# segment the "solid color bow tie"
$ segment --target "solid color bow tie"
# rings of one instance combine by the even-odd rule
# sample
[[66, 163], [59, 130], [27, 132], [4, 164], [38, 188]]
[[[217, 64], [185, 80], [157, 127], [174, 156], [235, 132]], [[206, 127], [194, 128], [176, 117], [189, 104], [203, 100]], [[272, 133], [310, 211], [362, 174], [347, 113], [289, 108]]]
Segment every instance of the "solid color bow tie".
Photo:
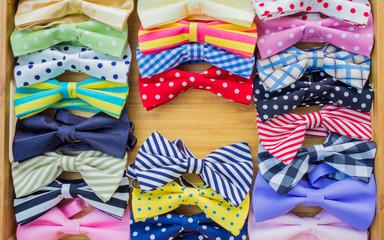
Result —
[[249, 28], [236, 25], [221, 21], [203, 22], [191, 22], [180, 20], [180, 21], [162, 26], [145, 30], [141, 26], [138, 36], [141, 54], [151, 54], [169, 49], [182, 44], [193, 42], [205, 42], [246, 58], [251, 59], [254, 54], [257, 38], [256, 24], [252, 24]]
[[140, 221], [172, 211], [182, 205], [196, 205], [214, 221], [230, 232], [235, 236], [239, 235], [247, 218], [249, 207], [249, 195], [247, 195], [243, 202], [237, 207], [225, 201], [211, 188], [206, 188], [184, 187], [175, 182], [171, 182], [160, 188], [147, 193], [142, 191], [141, 189], [135, 188], [132, 193], [132, 210], [135, 221]]
[[120, 83], [108, 81], [97, 78], [89, 78], [81, 82], [60, 82], [54, 78], [44, 82], [20, 88], [16, 88], [14, 99], [15, 113], [16, 117], [23, 119], [32, 116], [49, 108], [55, 108], [76, 110], [85, 111], [98, 112], [102, 111], [118, 119], [125, 105], [129, 90], [128, 83]]
[[248, 226], [249, 239], [252, 240], [266, 239], [271, 240], [333, 240], [337, 239], [360, 240], [368, 240], [368, 231], [360, 231], [341, 221], [325, 211], [322, 211], [313, 218], [301, 218], [291, 213], [286, 214], [267, 221], [256, 223], [253, 211], [251, 210], [249, 215]]
[[89, 21], [69, 24], [57, 24], [49, 28], [35, 31], [25, 30], [19, 31], [15, 29], [10, 38], [13, 52], [15, 57], [45, 49], [58, 44], [59, 43], [64, 43], [71, 42], [75, 45], [81, 45], [86, 46], [100, 52], [121, 58], [123, 54], [127, 41], [128, 36], [127, 35], [128, 27], [125, 25], [123, 32], [109, 27], [104, 24], [94, 20]]
[[246, 78], [250, 77], [254, 68], [255, 58], [253, 55], [251, 59], [242, 57], [218, 47], [205, 43], [196, 43], [194, 44], [185, 44], [166, 50], [157, 53], [144, 55], [140, 52], [139, 45], [137, 48], [136, 55], [141, 77], [150, 77], [157, 74], [162, 73], [184, 63], [189, 64], [207, 62], [219, 68], [224, 70]]
[[322, 71], [344, 83], [358, 89], [362, 89], [369, 78], [370, 70], [370, 58], [368, 57], [348, 52], [329, 44], [327, 44], [321, 47], [307, 48], [301, 50], [295, 47], [289, 48], [280, 53], [265, 59], [257, 59], [257, 66], [258, 74], [266, 90], [270, 92], [274, 92], [278, 89], [286, 87], [300, 79], [307, 72]]
[[63, 201], [64, 199], [79, 198], [90, 205], [107, 214], [118, 219], [122, 219], [126, 208], [129, 197], [129, 180], [125, 175], [116, 191], [112, 196], [110, 200], [104, 203], [92, 190], [83, 179], [64, 181], [56, 180], [47, 186], [32, 194], [21, 198], [14, 198], [14, 207], [16, 220], [18, 224], [23, 225], [28, 223], [38, 218]]
[[300, 17], [286, 17], [268, 21], [256, 20], [259, 35], [258, 42], [258, 48], [262, 59], [278, 53], [301, 41], [306, 42], [327, 42], [337, 46], [344, 50], [369, 57], [371, 53], [374, 40], [374, 30], [372, 17], [370, 17], [368, 27], [362, 28], [354, 27], [345, 22], [329, 18], [323, 19], [319, 14], [310, 14]]
[[146, 192], [156, 189], [180, 177], [185, 173], [189, 173], [198, 174], [206, 185], [212, 188], [221, 197], [235, 206], [239, 206], [249, 192], [252, 181], [253, 171], [253, 165], [252, 156], [248, 144], [244, 142], [230, 145], [223, 147], [212, 152], [205, 159], [199, 159], [194, 156], [183, 142], [179, 139], [175, 140], [171, 142], [157, 132], [153, 132], [143, 144], [139, 150], [135, 162], [128, 167], [128, 176], [137, 181], [141, 189]]
[[360, 90], [347, 85], [329, 76], [323, 72], [316, 72], [303, 77], [298, 81], [284, 88], [280, 88], [273, 92], [267, 92], [261, 82], [257, 74], [256, 74], [254, 82], [254, 92], [253, 97], [255, 105], [260, 116], [264, 116], [260, 120], [266, 121], [277, 116], [288, 112], [298, 107], [321, 106], [328, 104], [336, 104], [362, 111], [370, 112], [374, 95], [373, 89], [372, 89], [368, 80], [363, 89]]
[[239, 103], [250, 104], [252, 97], [252, 86], [253, 82], [252, 77], [247, 79], [230, 73], [212, 66], [212, 67], [202, 73], [194, 73], [173, 69], [163, 73], [155, 75], [150, 78], [141, 78], [139, 75], [139, 89], [143, 104], [143, 105], [148, 111], [153, 109], [172, 100], [190, 88], [207, 90], [219, 96]]
[[121, 240], [130, 240], [130, 229], [129, 225], [131, 212], [128, 207], [125, 212], [124, 217], [120, 220], [105, 214], [96, 209], [79, 219], [71, 219], [69, 218], [84, 210], [88, 205], [80, 199], [76, 199], [63, 206], [53, 208], [42, 216], [30, 223], [22, 226], [17, 226], [17, 239], [30, 240], [42, 239], [47, 240], [57, 240], [68, 235], [86, 235], [89, 239], [96, 240], [104, 240], [108, 239]]
[[319, 12], [326, 15], [360, 27], [367, 27], [369, 17], [371, 14], [371, 6], [369, 0], [356, 0], [352, 1], [348, 0], [332, 0], [328, 1], [316, 0], [307, 0], [303, 1], [299, 0], [252, 0], [253, 7], [259, 19], [267, 20], [295, 14], [301, 12]]
[[257, 115], [257, 125], [260, 141], [264, 148], [273, 156], [286, 164], [290, 164], [303, 142], [305, 135], [317, 137], [326, 137], [332, 132], [358, 139], [368, 141], [372, 139], [371, 121], [369, 113], [335, 105], [325, 105], [320, 111], [301, 115], [297, 114], [287, 113], [276, 117], [265, 122], [261, 122], [261, 116]]
[[[172, 212], [141, 221], [136, 222], [132, 220], [130, 225], [131, 233], [131, 240], [154, 239], [163, 239], [186, 240], [200, 240], [207, 239], [205, 240], [217, 239], [217, 236], [220, 236], [220, 239], [241, 240], [245, 240], [247, 236], [247, 228], [244, 226], [238, 236], [234, 236], [212, 220], [209, 216], [204, 213], [202, 213], [195, 215], [181, 215], [173, 211]], [[149, 228], [152, 231], [148, 231]]]
[[56, 115], [54, 120], [42, 113], [28, 118], [17, 121], [15, 133], [13, 141], [13, 157], [15, 162], [23, 161], [29, 158], [54, 150], [63, 150], [82, 151], [94, 149], [119, 158], [124, 158], [126, 152], [133, 149], [137, 141], [133, 134], [134, 128], [134, 124], [129, 121], [127, 112], [124, 108], [120, 119], [116, 119], [103, 113], [99, 113], [89, 118], [80, 117], [63, 110], [59, 110]]
[[252, 25], [255, 15], [249, 0], [238, 0], [234, 1], [230, 0], [165, 0], [157, 0], [155, 5], [152, 0], [139, 0], [138, 2], [137, 11], [144, 29], [146, 29], [175, 22], [182, 19], [194, 17], [206, 16], [242, 26], [249, 27]]
[[132, 0], [117, 0], [112, 3], [109, 1], [101, 1], [77, 0], [73, 1], [69, 0], [49, 1], [43, 0], [21, 0], [18, 4], [18, 8], [15, 17], [15, 25], [20, 30], [28, 29], [33, 30], [37, 30], [34, 28], [40, 28], [52, 21], [56, 21], [68, 15], [74, 15], [83, 14], [103, 23], [108, 25], [121, 31], [123, 30], [128, 18], [134, 7], [134, 4]]
[[253, 190], [252, 205], [256, 220], [256, 222], [261, 222], [272, 219], [287, 213], [298, 205], [311, 206], [319, 206], [340, 220], [364, 232], [370, 225], [375, 215], [376, 197], [376, 186], [373, 174], [371, 177], [368, 184], [350, 177], [340, 181], [329, 179], [322, 176], [333, 173], [337, 170], [326, 164], [319, 164], [313, 171], [308, 174], [309, 181], [301, 181], [290, 191], [284, 196], [280, 195], [268, 184], [260, 173], [256, 176], [255, 184]]
[[41, 155], [20, 163], [12, 163], [12, 174], [16, 197], [19, 198], [35, 192], [47, 186], [55, 180], [59, 175], [65, 171], [74, 172], [79, 172], [82, 176], [84, 180], [100, 199], [105, 202], [109, 200], [119, 186], [123, 176], [127, 159], [127, 154], [124, 159], [117, 158], [97, 151], [57, 151], [53, 152], [47, 152]]
[[260, 144], [258, 152], [258, 164], [260, 172], [272, 188], [280, 194], [283, 195], [289, 191], [303, 178], [304, 174], [309, 171], [311, 163], [323, 162], [328, 165], [338, 170], [340, 175], [352, 177], [364, 182], [368, 183], [372, 172], [375, 158], [376, 146], [373, 141], [362, 141], [334, 133], [331, 133], [323, 144], [300, 148], [292, 162], [287, 165], [275, 158]]
[[131, 53], [128, 43], [124, 51], [123, 59], [122, 59], [98, 52], [86, 47], [67, 45], [59, 45], [40, 51], [34, 53], [21, 56], [18, 59], [14, 71], [14, 75], [17, 87], [21, 87], [31, 85], [45, 81], [55, 77], [67, 71], [80, 72], [105, 80], [122, 83], [127, 83], [127, 78], [131, 61]]

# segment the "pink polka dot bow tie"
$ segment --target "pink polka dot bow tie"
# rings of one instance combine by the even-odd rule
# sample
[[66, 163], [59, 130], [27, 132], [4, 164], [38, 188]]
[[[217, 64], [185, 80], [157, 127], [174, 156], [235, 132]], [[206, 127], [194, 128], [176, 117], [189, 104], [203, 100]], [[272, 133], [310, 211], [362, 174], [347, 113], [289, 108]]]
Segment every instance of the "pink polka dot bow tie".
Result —
[[284, 50], [301, 41], [304, 42], [327, 42], [339, 47], [347, 51], [366, 56], [370, 56], [372, 49], [374, 38], [374, 30], [372, 17], [369, 17], [368, 26], [365, 28], [360, 28], [338, 20], [330, 18], [325, 18], [318, 14], [311, 13], [300, 17], [284, 17], [268, 21], [256, 19], [256, 22], [258, 30], [258, 48], [262, 59], [266, 58]]
[[253, 81], [252, 77], [248, 78], [244, 78], [234, 74], [215, 67], [212, 67], [202, 73], [194, 73], [173, 69], [169, 71], [146, 78], [139, 77], [139, 89], [143, 104], [143, 105], [148, 111], [153, 109], [172, 100], [184, 92], [189, 88], [200, 89], [210, 91], [217, 95], [235, 102], [246, 104], [250, 104], [252, 96], [253, 86], [252, 88]]

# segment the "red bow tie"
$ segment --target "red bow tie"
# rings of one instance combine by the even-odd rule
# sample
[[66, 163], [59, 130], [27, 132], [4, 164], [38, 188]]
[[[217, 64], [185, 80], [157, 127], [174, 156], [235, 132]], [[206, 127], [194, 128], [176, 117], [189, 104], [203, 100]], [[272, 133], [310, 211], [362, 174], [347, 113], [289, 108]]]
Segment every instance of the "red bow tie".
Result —
[[253, 89], [252, 86], [253, 82], [252, 77], [247, 79], [220, 69], [215, 67], [212, 67], [202, 73], [192, 73], [175, 69], [147, 78], [143, 78], [139, 77], [139, 88], [143, 104], [143, 105], [148, 111], [168, 102], [184, 92], [189, 88], [208, 90], [222, 97], [239, 103], [250, 104]]

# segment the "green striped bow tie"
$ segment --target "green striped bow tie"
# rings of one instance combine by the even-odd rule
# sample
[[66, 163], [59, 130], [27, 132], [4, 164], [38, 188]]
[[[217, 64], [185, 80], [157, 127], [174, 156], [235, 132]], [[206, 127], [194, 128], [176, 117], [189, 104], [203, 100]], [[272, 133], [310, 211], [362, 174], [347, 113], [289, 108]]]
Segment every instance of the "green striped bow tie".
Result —
[[12, 163], [12, 173], [14, 186], [17, 198], [28, 195], [50, 184], [64, 171], [76, 172], [80, 172], [84, 180], [88, 185], [104, 202], [108, 201], [119, 186], [124, 173], [127, 159], [127, 154], [123, 160], [97, 151], [84, 151], [80, 152], [76, 151], [56, 151], [54, 152], [47, 152], [44, 154], [19, 163]]
[[48, 108], [56, 108], [87, 111], [98, 112], [102, 111], [116, 118], [119, 118], [127, 97], [129, 88], [127, 83], [118, 83], [95, 78], [90, 78], [80, 82], [60, 82], [54, 79], [44, 82], [20, 88], [16, 88], [16, 93], [14, 98], [14, 102], [16, 117], [25, 118], [36, 114]]

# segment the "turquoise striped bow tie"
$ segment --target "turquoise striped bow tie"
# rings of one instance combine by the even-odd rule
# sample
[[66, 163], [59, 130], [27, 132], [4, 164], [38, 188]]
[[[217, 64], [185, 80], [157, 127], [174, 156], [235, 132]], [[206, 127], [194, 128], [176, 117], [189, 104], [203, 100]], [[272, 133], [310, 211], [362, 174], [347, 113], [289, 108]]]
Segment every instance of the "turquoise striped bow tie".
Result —
[[20, 88], [16, 88], [16, 93], [14, 98], [14, 102], [16, 117], [25, 118], [36, 114], [43, 111], [48, 108], [56, 108], [96, 112], [104, 112], [118, 119], [125, 104], [128, 93], [129, 87], [127, 83], [119, 83], [107, 81], [96, 78], [90, 78], [80, 82], [60, 82], [54, 79], [44, 82]]

